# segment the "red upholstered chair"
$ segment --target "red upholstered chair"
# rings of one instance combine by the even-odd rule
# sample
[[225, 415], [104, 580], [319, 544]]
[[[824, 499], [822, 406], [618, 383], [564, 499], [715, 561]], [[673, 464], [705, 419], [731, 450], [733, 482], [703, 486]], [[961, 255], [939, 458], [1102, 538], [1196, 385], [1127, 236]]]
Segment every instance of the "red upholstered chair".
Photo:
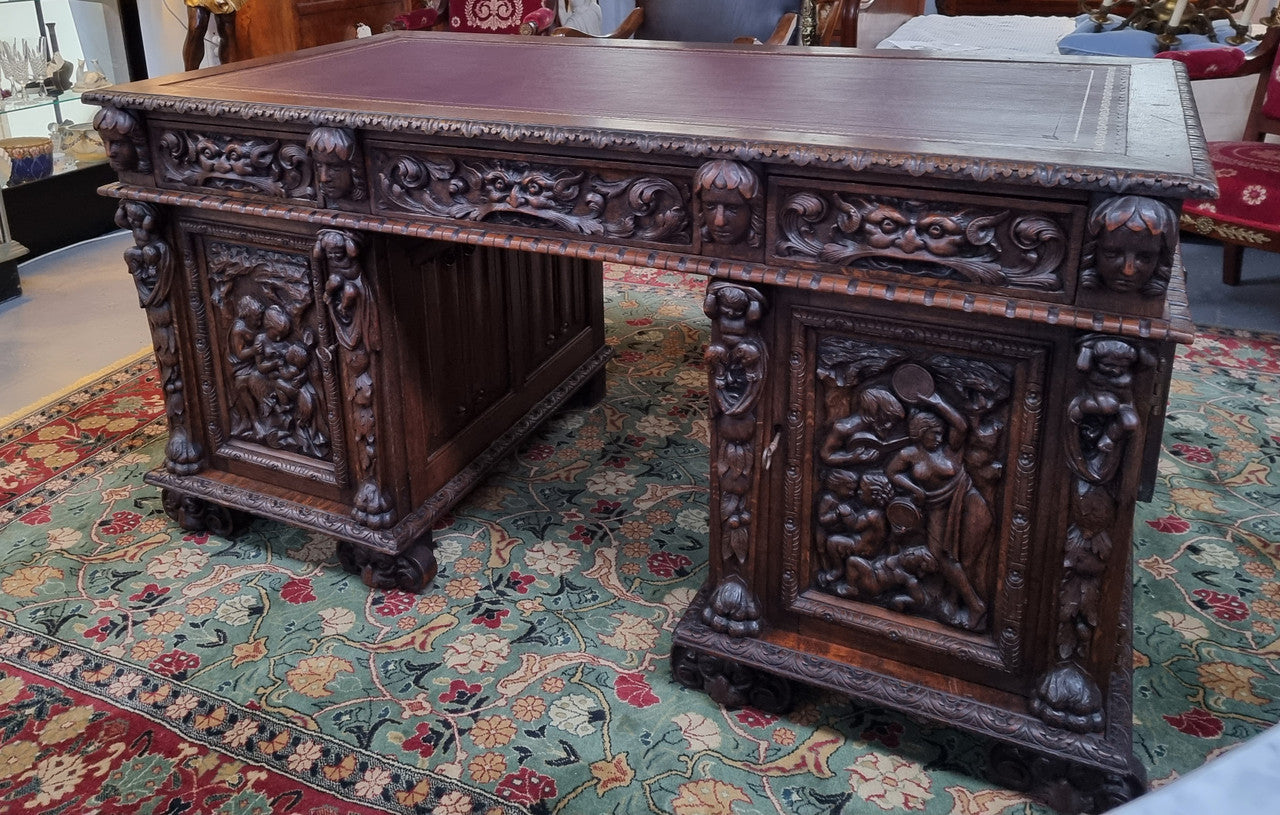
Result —
[[1264, 142], [1267, 134], [1280, 135], [1280, 63], [1277, 59], [1277, 45], [1280, 41], [1280, 27], [1271, 27], [1258, 48], [1246, 59], [1240, 58], [1238, 49], [1212, 49], [1178, 55], [1176, 51], [1157, 56], [1184, 61], [1191, 79], [1209, 79], [1230, 76], [1257, 75], [1259, 79], [1242, 141], [1209, 143], [1210, 159], [1217, 174], [1220, 193], [1217, 200], [1186, 201], [1180, 223], [1182, 230], [1216, 239], [1223, 243], [1223, 283], [1236, 286], [1240, 282], [1243, 248], [1280, 251], [1280, 144]]
[[533, 34], [549, 31], [555, 19], [555, 12], [550, 3], [543, 0], [449, 0], [448, 7], [449, 14], [448, 27], [449, 31], [477, 33]]

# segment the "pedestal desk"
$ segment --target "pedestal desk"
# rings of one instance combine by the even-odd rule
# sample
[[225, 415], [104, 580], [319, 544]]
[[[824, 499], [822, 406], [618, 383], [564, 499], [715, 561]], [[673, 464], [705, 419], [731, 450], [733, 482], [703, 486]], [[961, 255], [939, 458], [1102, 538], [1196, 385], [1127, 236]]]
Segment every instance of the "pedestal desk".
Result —
[[401, 33], [89, 93], [120, 181], [105, 188], [137, 243], [125, 253], [154, 337], [171, 426], [164, 467], [148, 475], [181, 525], [227, 531], [245, 511], [337, 536], [345, 565], [373, 585], [422, 590], [434, 575], [430, 525], [541, 419], [574, 395], [598, 396], [606, 354], [600, 300], [600, 261], [635, 263], [706, 276], [711, 425], [709, 580], [675, 632], [674, 675], [728, 705], [786, 706], [794, 679], [991, 737], [994, 777], [1068, 809], [1099, 809], [1138, 793], [1145, 782], [1131, 747], [1130, 559], [1134, 504], [1151, 488], [1174, 345], [1192, 338], [1176, 244], [1180, 201], [1216, 192], [1185, 78], [1174, 61], [981, 61], [864, 52]]

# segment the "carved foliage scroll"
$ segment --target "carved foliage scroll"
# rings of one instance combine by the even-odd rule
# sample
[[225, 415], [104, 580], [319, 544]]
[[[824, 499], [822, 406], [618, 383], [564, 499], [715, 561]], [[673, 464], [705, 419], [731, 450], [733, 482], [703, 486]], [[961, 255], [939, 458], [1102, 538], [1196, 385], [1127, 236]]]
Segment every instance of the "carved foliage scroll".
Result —
[[996, 570], [997, 492], [1007, 451], [1012, 371], [1004, 365], [947, 354], [922, 352], [844, 337], [825, 337], [818, 346], [818, 385], [825, 416], [817, 431], [818, 486], [814, 505], [816, 582], [822, 590], [973, 631], [988, 631]]
[[314, 301], [310, 266], [305, 255], [217, 240], [206, 243], [205, 258], [213, 320], [223, 337], [225, 371], [229, 371], [227, 392], [228, 434], [233, 439], [326, 461], [333, 457], [329, 416], [331, 397], [324, 386], [326, 361], [334, 354], [321, 338]]
[[1134, 395], [1134, 377], [1140, 368], [1152, 366], [1156, 360], [1149, 350], [1122, 338], [1093, 334], [1083, 338], [1077, 346], [1078, 387], [1066, 410], [1065, 444], [1072, 478], [1068, 527], [1064, 548], [1055, 648], [1057, 663], [1041, 678], [1030, 708], [1046, 722], [1079, 733], [1103, 730], [1102, 693], [1087, 671], [1098, 629], [1103, 580], [1113, 548], [1112, 534], [1120, 503], [1120, 481], [1129, 441], [1142, 425]]
[[1063, 291], [1062, 266], [1067, 253], [1067, 235], [1062, 225], [1048, 214], [993, 207], [917, 200], [881, 195], [857, 195], [827, 191], [805, 191], [786, 196], [778, 213], [779, 237], [773, 249], [776, 257], [816, 261], [860, 270], [884, 271], [920, 277], [1050, 292]]
[[422, 214], [427, 216], [641, 241], [690, 245], [691, 235], [688, 194], [668, 178], [650, 175], [642, 176], [489, 157], [458, 159], [442, 154], [406, 154], [377, 150], [373, 151], [379, 209]]
[[394, 524], [396, 517], [393, 501], [379, 481], [377, 473], [377, 421], [376, 358], [380, 350], [378, 314], [369, 278], [365, 272], [362, 258], [363, 244], [359, 233], [326, 229], [319, 232], [313, 251], [313, 259], [323, 281], [323, 300], [340, 349], [340, 366], [343, 394], [350, 404], [348, 414], [355, 440], [353, 467], [357, 487], [351, 514], [355, 519], [374, 529], [388, 528]]
[[175, 475], [190, 475], [202, 469], [203, 451], [192, 431], [185, 405], [185, 390], [178, 352], [179, 340], [174, 318], [173, 289], [175, 262], [170, 244], [163, 239], [159, 211], [150, 204], [125, 200], [119, 206], [115, 219], [116, 225], [131, 231], [135, 245], [125, 250], [124, 258], [135, 282], [141, 307], [146, 310], [164, 394], [169, 431], [169, 440], [166, 447], [166, 468]]
[[760, 327], [767, 305], [764, 296], [752, 288], [726, 282], [709, 283], [703, 309], [713, 323], [713, 337], [705, 353], [710, 367], [712, 432], [716, 466], [713, 493], [719, 503], [714, 509], [714, 532], [718, 537], [722, 576], [702, 614], [707, 626], [731, 636], [751, 636], [760, 632], [760, 606], [748, 583], [752, 533], [753, 493], [758, 451], [756, 408], [764, 389], [769, 354]]
[[1160, 201], [1139, 196], [1118, 196], [1104, 200], [1091, 211], [1087, 223], [1087, 237], [1082, 257], [1081, 284], [1086, 290], [1103, 288], [1118, 293], [1136, 292], [1144, 298], [1161, 298], [1167, 290], [1178, 242], [1178, 219], [1172, 208]]
[[311, 174], [305, 147], [298, 143], [285, 143], [277, 139], [207, 132], [168, 130], [160, 138], [160, 157], [165, 181], [193, 188], [252, 193], [278, 198], [312, 199]]
[[94, 116], [93, 125], [103, 139], [111, 168], [118, 173], [128, 173], [133, 172], [150, 173], [152, 169], [149, 144], [145, 127], [134, 112], [105, 104]]

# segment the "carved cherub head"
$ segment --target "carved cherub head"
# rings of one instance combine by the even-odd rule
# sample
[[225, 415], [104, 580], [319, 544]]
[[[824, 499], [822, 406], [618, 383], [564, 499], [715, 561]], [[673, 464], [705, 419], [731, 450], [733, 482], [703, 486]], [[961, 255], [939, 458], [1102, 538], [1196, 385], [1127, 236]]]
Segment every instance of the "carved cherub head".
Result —
[[93, 124], [103, 139], [110, 166], [118, 173], [125, 172], [150, 172], [151, 168], [145, 132], [138, 120], [131, 112], [113, 106], [107, 105], [101, 108], [94, 117]]
[[1087, 288], [1105, 287], [1116, 292], [1137, 292], [1148, 297], [1162, 296], [1167, 288], [1177, 244], [1177, 219], [1172, 209], [1160, 201], [1140, 196], [1119, 196], [1107, 200], [1093, 209], [1087, 224], [1088, 235], [1082, 260], [1081, 283]]
[[763, 230], [763, 219], [757, 198], [760, 185], [756, 174], [745, 165], [735, 161], [715, 160], [704, 163], [694, 177], [694, 190], [703, 239], [712, 243], [726, 245], [745, 243], [751, 247], [760, 246]]
[[357, 146], [353, 133], [345, 128], [331, 127], [318, 127], [313, 130], [308, 138], [306, 147], [312, 157], [317, 188], [326, 201], [347, 198], [360, 198], [363, 190], [359, 180], [359, 171], [356, 161]]

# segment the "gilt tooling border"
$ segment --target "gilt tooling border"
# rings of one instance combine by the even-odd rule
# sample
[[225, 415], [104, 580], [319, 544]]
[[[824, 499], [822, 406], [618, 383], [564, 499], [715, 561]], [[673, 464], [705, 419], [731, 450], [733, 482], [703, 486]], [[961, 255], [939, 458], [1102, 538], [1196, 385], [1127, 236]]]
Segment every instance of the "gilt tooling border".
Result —
[[562, 255], [585, 259], [622, 263], [749, 283], [773, 285], [901, 303], [1161, 341], [1190, 344], [1196, 335], [1187, 305], [1184, 271], [1180, 261], [1176, 262], [1168, 290], [1168, 310], [1165, 319], [1127, 316], [1062, 304], [1032, 302], [1013, 297], [856, 279], [840, 275], [711, 258], [562, 237], [550, 238], [515, 234], [505, 229], [426, 223], [402, 218], [357, 214], [280, 204], [236, 200], [217, 195], [167, 191], [116, 182], [99, 188], [102, 194], [114, 198], [254, 216], [418, 238]]

